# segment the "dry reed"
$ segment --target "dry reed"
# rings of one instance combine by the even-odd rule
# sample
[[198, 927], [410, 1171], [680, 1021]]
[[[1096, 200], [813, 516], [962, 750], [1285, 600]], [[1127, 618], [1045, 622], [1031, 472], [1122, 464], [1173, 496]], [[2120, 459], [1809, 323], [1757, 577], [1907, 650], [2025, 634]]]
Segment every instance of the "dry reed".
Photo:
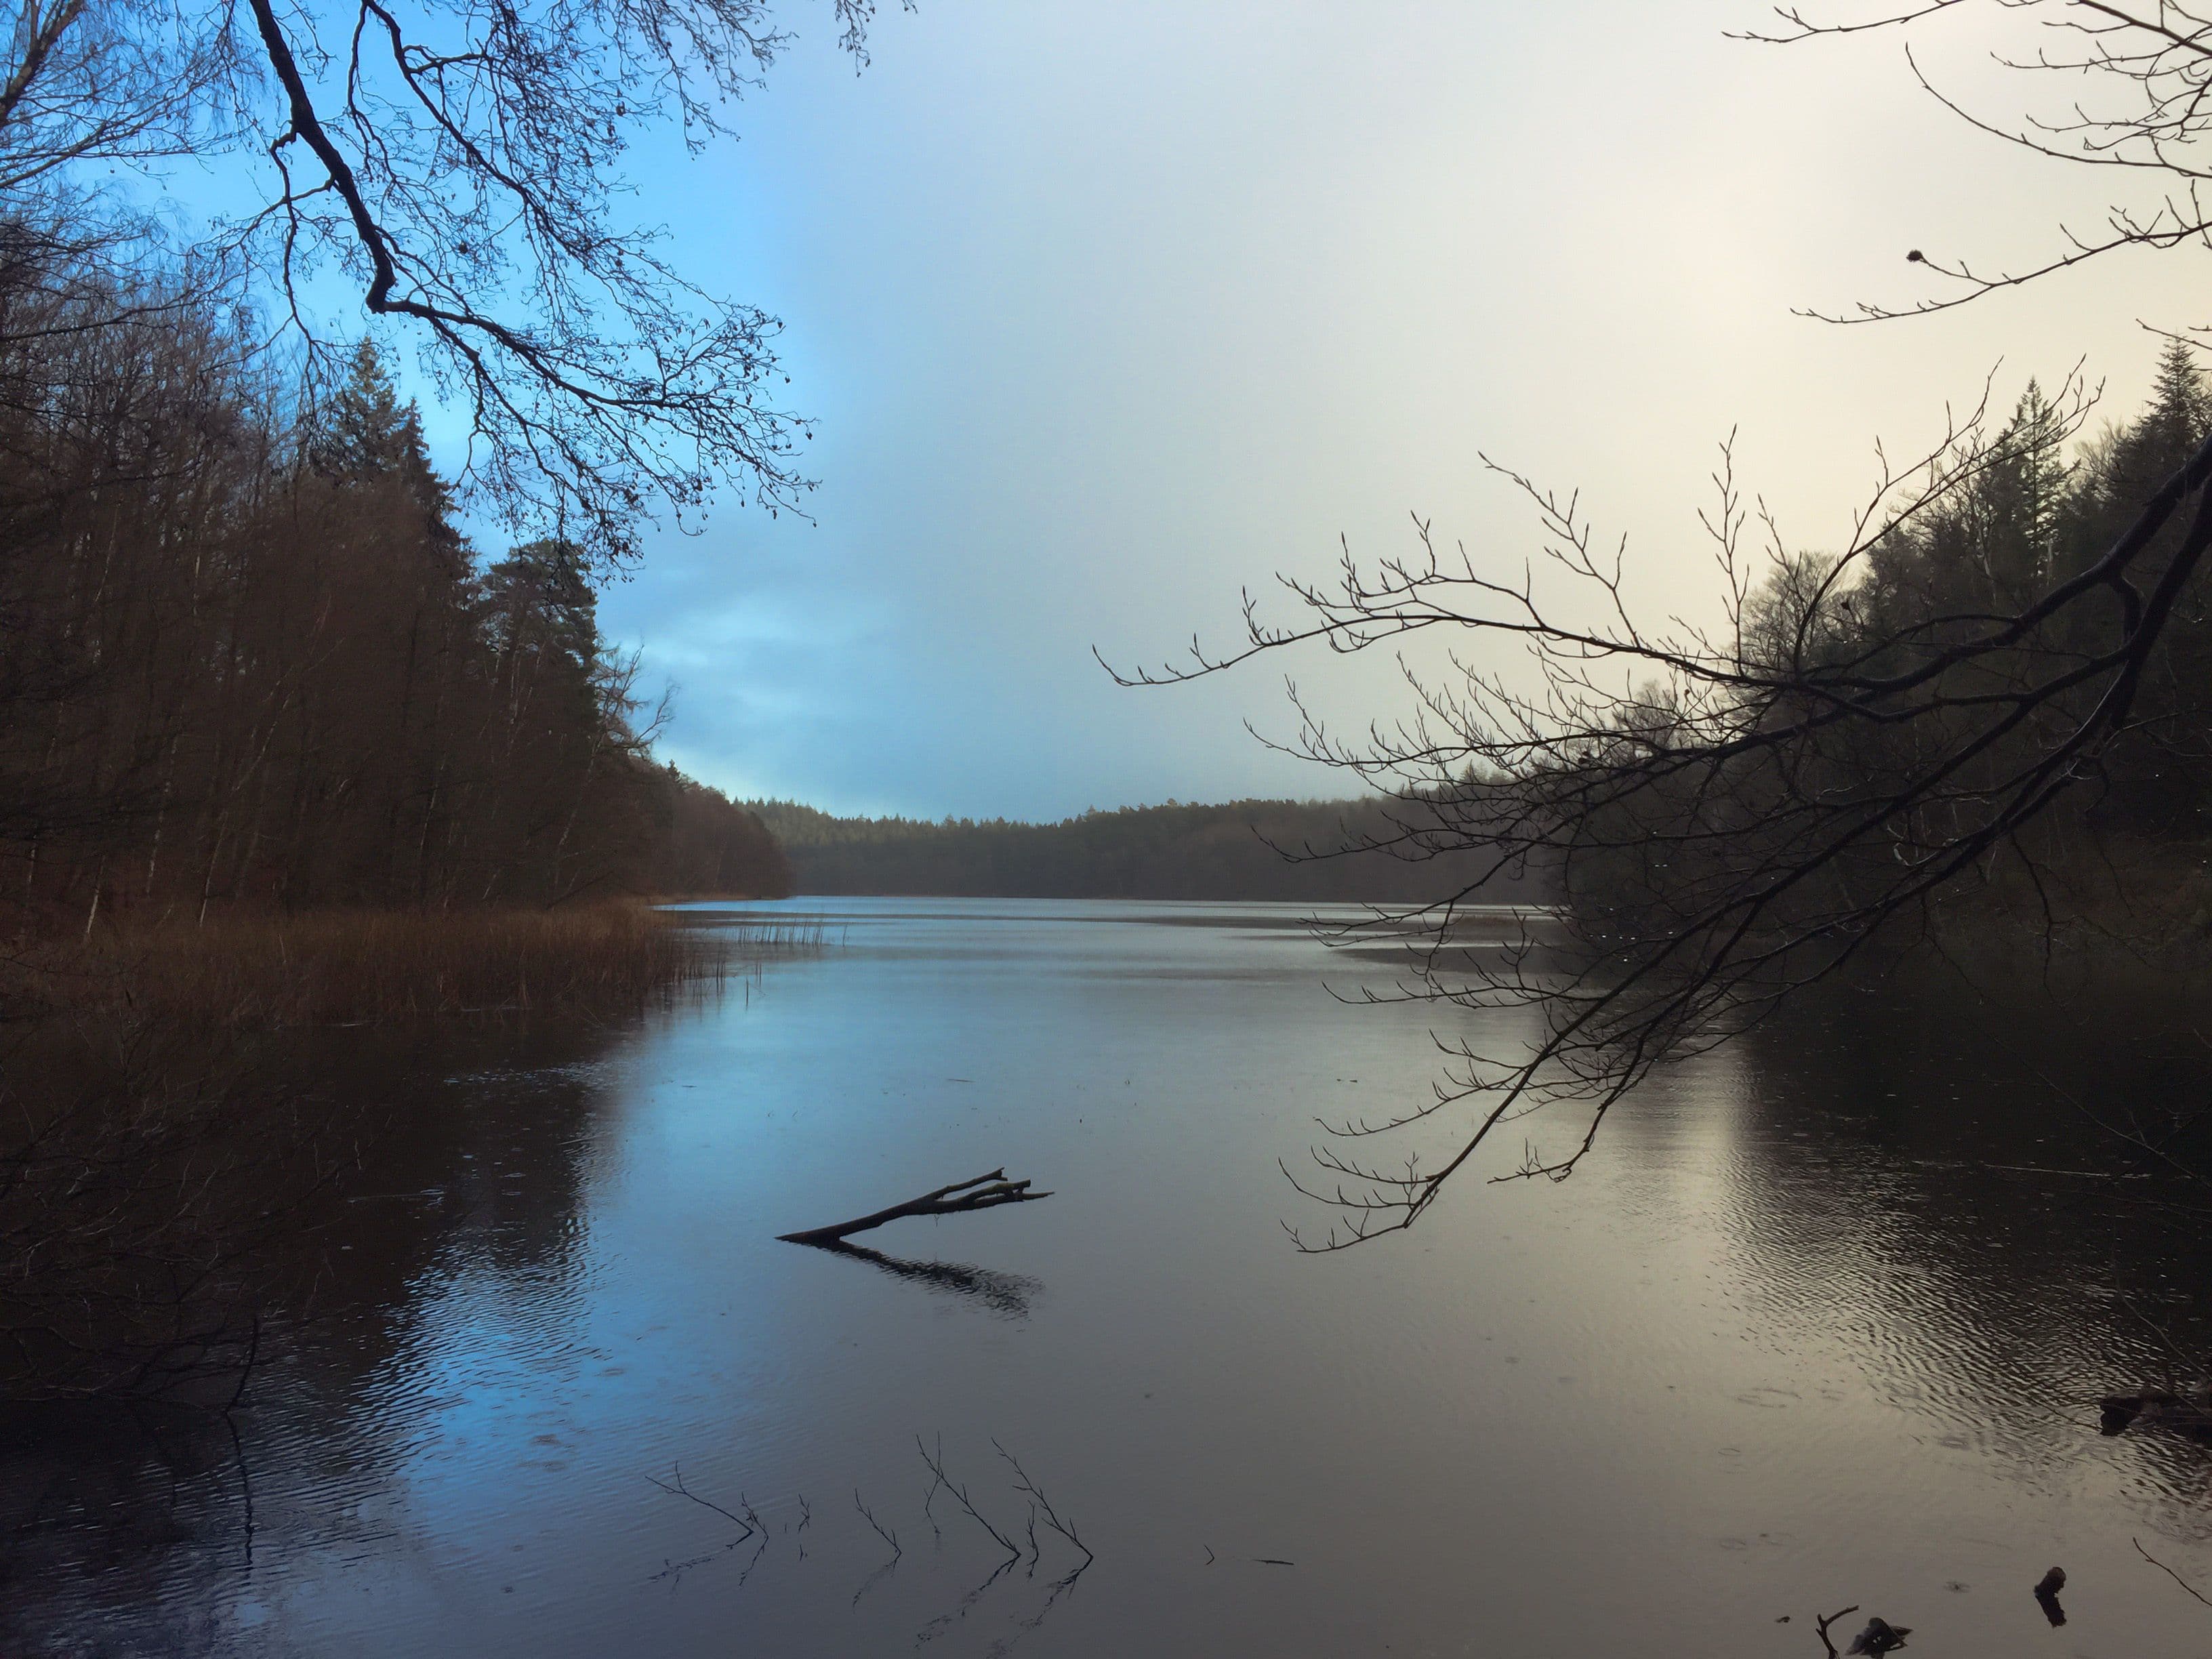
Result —
[[819, 933], [784, 922], [714, 928], [694, 927], [639, 902], [615, 902], [552, 910], [513, 909], [440, 913], [337, 911], [304, 914], [232, 913], [206, 921], [99, 933], [75, 948], [50, 945], [37, 953], [38, 1000], [58, 1011], [123, 1008], [210, 1028], [235, 1030], [441, 1018], [495, 1020], [550, 1013], [598, 1018], [619, 1017], [711, 991], [736, 963], [800, 951], [819, 943]]

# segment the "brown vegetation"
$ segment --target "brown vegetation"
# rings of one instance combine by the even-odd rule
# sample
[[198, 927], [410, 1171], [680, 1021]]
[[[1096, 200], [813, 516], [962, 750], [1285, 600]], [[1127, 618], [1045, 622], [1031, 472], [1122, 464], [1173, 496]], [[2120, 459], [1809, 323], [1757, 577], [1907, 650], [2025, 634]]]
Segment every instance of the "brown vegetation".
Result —
[[16, 958], [13, 1000], [19, 1008], [178, 1020], [195, 1030], [243, 1030], [425, 1018], [508, 1018], [544, 1012], [611, 1018], [717, 981], [744, 945], [726, 932], [685, 927], [639, 902], [612, 902], [554, 909], [483, 909], [441, 913], [367, 911], [219, 914], [200, 927], [188, 921], [97, 933], [90, 941], [38, 947]]

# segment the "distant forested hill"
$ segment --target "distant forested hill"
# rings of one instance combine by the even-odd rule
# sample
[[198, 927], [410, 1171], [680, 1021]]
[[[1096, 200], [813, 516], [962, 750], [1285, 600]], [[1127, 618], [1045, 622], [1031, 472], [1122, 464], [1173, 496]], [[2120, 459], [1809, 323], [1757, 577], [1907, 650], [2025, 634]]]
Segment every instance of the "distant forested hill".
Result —
[[[793, 802], [755, 801], [744, 805], [772, 830], [793, 863], [796, 891], [812, 894], [1401, 902], [1443, 896], [1474, 878], [1481, 866], [1474, 857], [1409, 864], [1377, 851], [1307, 861], [1287, 859], [1277, 848], [1326, 850], [1387, 828], [1378, 804], [1353, 801], [1243, 800], [1218, 805], [1168, 805], [1090, 811], [1059, 823], [836, 817]], [[1499, 902], [1542, 897], [1534, 884], [1525, 882], [1485, 891]]]

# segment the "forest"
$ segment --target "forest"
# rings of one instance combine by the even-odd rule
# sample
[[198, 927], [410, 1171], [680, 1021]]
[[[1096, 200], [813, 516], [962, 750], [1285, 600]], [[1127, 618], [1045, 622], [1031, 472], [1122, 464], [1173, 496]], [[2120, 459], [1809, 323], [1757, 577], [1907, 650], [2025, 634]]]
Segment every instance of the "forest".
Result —
[[[2201, 963], [2212, 933], [2212, 580], [2194, 570], [2143, 592], [2101, 580], [2097, 569], [2153, 496], [2212, 433], [2212, 393], [2185, 341], [2162, 349], [2147, 405], [2084, 434], [2094, 410], [2080, 387], [2055, 398], [2031, 380], [2007, 419], [1936, 465], [1941, 483], [1848, 553], [1785, 552], [1741, 590], [1729, 656], [1735, 673], [1771, 692], [1755, 706], [1727, 702], [1688, 679], [1658, 680], [1607, 714], [1608, 766], [1626, 763], [1635, 784], [1585, 817], [1559, 851], [1565, 883], [1582, 911], [1624, 935], [1674, 929], [1723, 891], [1747, 892], [1800, 855], [1809, 825], [1834, 826], [1820, 807], [1885, 805], [1882, 834], [1836, 847], [1831, 863], [1778, 898], [1759, 927], [1848, 942], [1904, 922], [1960, 944], [1992, 937], [2060, 949], [2098, 937], [2108, 946]], [[1823, 699], [1903, 676], [1923, 686], [1923, 701], [1879, 718], [1835, 720]], [[2144, 538], [2138, 555], [2154, 572], [2171, 566], [2190, 526], [2175, 520]], [[2115, 682], [2113, 653], [2156, 603], [2160, 630]], [[2092, 755], [2081, 746], [2118, 691], [2124, 713]], [[1896, 908], [1865, 908], [1903, 867], [1916, 871]], [[1475, 788], [1470, 797], [1524, 811], [1530, 801], [1510, 787]], [[1747, 726], [1757, 740], [1722, 753], [1714, 738]], [[1956, 880], [1920, 883], [1919, 861], [1934, 858]], [[1555, 784], [1576, 770], [1557, 763], [1532, 771]]]
[[[1471, 852], [1438, 861], [1407, 861], [1371, 844], [1388, 836], [1386, 806], [1377, 800], [1302, 801], [1255, 799], [1210, 805], [1177, 803], [1091, 811], [1051, 824], [994, 820], [836, 817], [792, 802], [769, 800], [745, 804], [773, 832], [791, 859], [798, 890], [808, 893], [979, 896], [1404, 902], [1428, 901], [1482, 874], [1481, 861]], [[1483, 902], [1534, 902], [1544, 896], [1540, 882], [1499, 878], [1483, 886]]]
[[755, 817], [653, 757], [650, 744], [668, 712], [638, 692], [638, 662], [600, 635], [592, 583], [575, 546], [556, 538], [528, 541], [489, 557], [463, 534], [448, 485], [429, 461], [417, 409], [401, 400], [377, 347], [363, 340], [343, 380], [319, 396], [256, 356], [249, 323], [158, 272], [127, 272], [19, 222], [7, 227], [0, 273], [0, 858], [12, 927], [88, 936], [104, 922], [203, 921], [213, 908], [546, 907], [632, 893], [781, 893], [790, 878], [771, 837]]
[[[1524, 653], [1521, 668], [1415, 680], [1420, 717], [1341, 746], [1307, 723], [1309, 757], [1389, 793], [1397, 805], [1372, 844], [1407, 860], [1473, 859], [1473, 889], [1541, 871], [1557, 906], [1517, 950], [1486, 964], [1436, 952], [1411, 996], [1463, 1009], [1522, 1008], [1538, 1017], [1538, 1036], [1514, 1050], [1455, 1043], [1433, 1105], [1367, 1123], [1313, 1151], [1319, 1174], [1298, 1183], [1334, 1219], [1306, 1247], [1338, 1249], [1411, 1226], [1495, 1131], [1513, 1124], [1524, 1148], [1515, 1177], [1565, 1180], [1591, 1151], [1608, 1115], [1659, 1069], [1750, 1033], [1826, 985], [1871, 988], [1909, 962], [1966, 975], [1979, 994], [2033, 983], [2079, 1006], [2121, 981], [2195, 986], [2211, 961], [2212, 583], [2202, 563], [2212, 539], [2212, 398], [2188, 341], [2164, 347], [2145, 406], [2092, 428], [2100, 394], [2080, 379], [1957, 410], [1940, 441], [1915, 455], [1877, 457], [1880, 477], [1846, 544], [1826, 550], [1787, 545], [1721, 455], [1703, 521], [1720, 578], [1707, 621], [1642, 615], [1607, 537], [1568, 495], [1498, 467], [1532, 512], [1551, 562], [1546, 580], [1489, 574], [1420, 532], [1413, 552], [1345, 568], [1338, 586], [1291, 586], [1304, 619], [1289, 627], [1248, 612], [1246, 646], [1125, 683], [1183, 680], [1315, 642], [1358, 652], [1437, 629], [1458, 640], [1492, 635]], [[1428, 899], [1385, 920], [1449, 940], [1453, 901]], [[2115, 1130], [2169, 1157], [2189, 1125]], [[1415, 1154], [1361, 1149], [1369, 1135], [1404, 1145], [1426, 1132], [1438, 1143]]]

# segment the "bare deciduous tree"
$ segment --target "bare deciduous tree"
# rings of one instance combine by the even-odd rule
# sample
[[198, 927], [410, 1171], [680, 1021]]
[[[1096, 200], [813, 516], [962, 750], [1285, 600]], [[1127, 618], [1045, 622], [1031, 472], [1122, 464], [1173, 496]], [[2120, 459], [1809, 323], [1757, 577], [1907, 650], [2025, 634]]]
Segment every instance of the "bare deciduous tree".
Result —
[[[150, 233], [154, 217], [106, 175], [193, 157], [233, 172], [251, 205], [216, 225], [200, 274], [255, 292], [277, 332], [335, 376], [356, 331], [317, 313], [313, 278], [331, 270], [355, 286], [365, 313], [410, 329], [427, 373], [468, 415], [472, 441], [463, 477], [507, 517], [576, 542], [605, 569], [634, 556], [641, 517], [665, 509], [684, 521], [723, 485], [776, 512], [792, 505], [806, 487], [796, 456], [807, 427], [776, 401], [775, 319], [697, 288], [669, 259], [658, 231], [619, 219], [625, 155], [639, 137], [672, 126], [693, 150], [726, 131], [727, 112], [786, 45], [766, 0], [24, 0], [0, 62], [0, 210], [23, 222]], [[831, 0], [845, 49], [862, 61], [873, 0]]]
[[[1657, 1067], [1729, 1039], [1884, 936], [1921, 927], [1968, 887], [2010, 886], [2052, 925], [2094, 801], [2112, 793], [2145, 744], [2203, 745], [2193, 693], [2212, 516], [2212, 447], [2197, 392], [2181, 398], [2187, 441], [2137, 486], [2108, 466], [2118, 495], [2062, 550], [2047, 507], [2091, 394], [2073, 380], [2055, 404], [2032, 396], [2002, 428], [1983, 405], [1950, 422], [1942, 441], [1905, 465], [1881, 459], [1875, 486], [1837, 554], [1805, 554], [1746, 507], [1725, 452], [1706, 528], [1718, 556], [1722, 621], [1711, 629], [1640, 618], [1627, 598], [1619, 548], [1602, 545], [1577, 501], [1491, 463], [1534, 507], [1557, 589], [1419, 532], [1416, 552], [1367, 567], [1346, 555], [1336, 585], [1285, 582], [1298, 618], [1278, 626], [1247, 601], [1243, 646], [1153, 672], [1116, 673], [1123, 684], [1170, 684], [1305, 646], [1353, 653], [1441, 633], [1455, 642], [1443, 675], [1411, 672], [1414, 713], [1345, 742], [1302, 707], [1298, 752], [1359, 777], [1396, 804], [1392, 830], [1366, 843], [1413, 860], [1486, 850], [1492, 875], [1537, 871], [1555, 884], [1564, 904], [1493, 957], [1467, 950], [1467, 908], [1488, 897], [1480, 879], [1358, 927], [1423, 941], [1407, 1000], [1528, 1012], [1534, 1035], [1518, 1049], [1445, 1039], [1449, 1066], [1432, 1097], [1391, 1116], [1334, 1124], [1297, 1188], [1334, 1212], [1328, 1231], [1301, 1247], [1334, 1249], [1411, 1225], [1501, 1128], [1520, 1123], [1531, 1138], [1509, 1179], [1570, 1175], [1614, 1106]], [[2042, 153], [2154, 175], [2166, 192], [2157, 208], [2115, 209], [2107, 238], [2068, 237], [2069, 252], [2026, 273], [1985, 278], [1964, 264], [1912, 255], [1960, 289], [1911, 309], [1937, 310], [2133, 245], [2170, 248], [2212, 233], [2197, 204], [2212, 23], [2175, 4], [2144, 9], [2076, 0], [1979, 0], [1997, 22], [2048, 25], [2075, 50], [2014, 60], [2090, 76], [2108, 106], [2003, 131]], [[1885, 27], [1905, 31], [1978, 0], [1939, 1], [1854, 22], [1784, 11], [1778, 41]], [[1929, 561], [1937, 543], [2013, 548], [2005, 568], [1969, 556]], [[1765, 531], [1765, 568], [1745, 538], [1754, 519]], [[1520, 670], [1497, 665], [1498, 646], [1526, 651]]]
[[[2118, 193], [2100, 227], [2058, 227], [2058, 246], [2019, 270], [1983, 270], [1965, 255], [1911, 248], [1905, 257], [1943, 283], [1938, 293], [1911, 301], [1862, 302], [1848, 313], [1814, 313], [1832, 321], [1872, 321], [1945, 310], [2132, 248], [2162, 250], [2212, 243], [2212, 204], [2203, 194], [2212, 173], [2204, 149], [2212, 131], [2212, 8], [2172, 0], [1920, 0], [1920, 4], [1777, 6], [1772, 24], [1737, 38], [1784, 46], [1874, 31], [1905, 36], [1907, 69], [1929, 94], [1978, 131], [2042, 157], [2112, 173]], [[1965, 100], [1926, 71], [1911, 42], [1921, 31], [1966, 29], [2002, 64], [2049, 88], [2010, 113], [1989, 112]]]

